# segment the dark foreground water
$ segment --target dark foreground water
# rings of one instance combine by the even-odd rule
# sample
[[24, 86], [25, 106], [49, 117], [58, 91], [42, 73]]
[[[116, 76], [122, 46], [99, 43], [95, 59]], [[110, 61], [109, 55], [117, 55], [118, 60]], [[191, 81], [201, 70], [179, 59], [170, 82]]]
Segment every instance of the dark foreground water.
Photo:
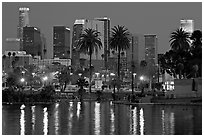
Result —
[[121, 135], [136, 134], [140, 135], [145, 134], [151, 135], [155, 134], [159, 135], [168, 134], [182, 134], [186, 135], [191, 134], [202, 134], [202, 107], [200, 106], [167, 105], [141, 105], [133, 106], [118, 104], [114, 104], [111, 102], [104, 102], [100, 103], [94, 102], [67, 102], [63, 102], [57, 103], [50, 105], [37, 105], [33, 106], [29, 105], [3, 105], [2, 110], [2, 133], [11, 135], [14, 134], [21, 135], [26, 134], [30, 135], [34, 134], [38, 134], [42, 135], [47, 134], [57, 135], [80, 134], [86, 135], [88, 134], [92, 134], [96, 135], [101, 134], [110, 135], [108, 134], [117, 135]]

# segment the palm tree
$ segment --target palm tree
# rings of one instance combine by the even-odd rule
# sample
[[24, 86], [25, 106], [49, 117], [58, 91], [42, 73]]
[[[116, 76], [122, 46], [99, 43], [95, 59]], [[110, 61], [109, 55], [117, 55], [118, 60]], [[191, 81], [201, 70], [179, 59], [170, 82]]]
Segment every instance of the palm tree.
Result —
[[114, 26], [112, 29], [112, 35], [110, 39], [110, 48], [118, 51], [118, 77], [120, 80], [120, 59], [121, 51], [123, 51], [129, 48], [130, 44], [129, 35], [130, 35], [128, 31], [128, 29], [123, 26], [121, 26], [117, 25], [119, 26]]
[[92, 74], [91, 69], [91, 60], [93, 52], [97, 50], [98, 48], [101, 49], [102, 45], [101, 41], [99, 37], [99, 32], [98, 32], [95, 30], [89, 28], [84, 30], [84, 33], [82, 33], [78, 42], [77, 45], [79, 47], [80, 51], [86, 53], [84, 54], [88, 54], [90, 58], [89, 67], [90, 72], [90, 76], [89, 80], [90, 78], [89, 84], [90, 82], [89, 90], [91, 93], [91, 78]]
[[5, 70], [5, 67], [6, 55], [3, 55], [3, 70]]
[[188, 51], [190, 46], [189, 44], [190, 42], [189, 37], [190, 39], [189, 35], [190, 36], [188, 32], [186, 32], [181, 28], [179, 29], [178, 29], [175, 31], [171, 33], [171, 40], [170, 38], [171, 45], [170, 43], [171, 48], [175, 51], [179, 51], [183, 50], [184, 51]]
[[12, 55], [13, 57], [12, 66], [14, 70], [15, 65], [14, 67], [15, 63], [15, 59], [16, 53], [14, 51]]
[[11, 63], [10, 59], [11, 55], [11, 52], [8, 52], [9, 60], [9, 70], [11, 67]]

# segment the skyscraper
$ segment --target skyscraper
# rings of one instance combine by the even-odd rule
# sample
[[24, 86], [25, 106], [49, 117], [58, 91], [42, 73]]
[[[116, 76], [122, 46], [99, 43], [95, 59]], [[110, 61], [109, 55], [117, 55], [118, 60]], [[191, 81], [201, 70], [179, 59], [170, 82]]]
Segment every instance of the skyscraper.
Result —
[[[82, 34], [85, 29], [90, 28], [95, 30], [99, 32], [99, 37], [101, 40], [102, 44], [102, 48], [100, 49], [95, 50], [93, 54], [92, 55], [92, 63], [95, 67], [95, 69], [100, 69], [104, 68], [105, 70], [107, 64], [109, 47], [108, 44], [109, 39], [110, 35], [110, 19], [105, 17], [106, 18], [96, 18], [92, 20], [83, 19], [79, 19], [75, 21], [73, 28], [72, 48], [72, 64], [75, 65], [80, 65], [80, 61], [82, 61], [89, 60], [89, 56], [87, 54], [81, 53], [80, 54], [79, 50], [77, 46], [77, 43], [81, 34]], [[83, 63], [81, 64], [86, 64], [84, 63]]]
[[40, 29], [39, 29], [36, 27], [23, 27], [23, 46], [22, 50], [25, 51], [26, 51], [27, 54], [31, 54], [33, 56], [41, 56], [42, 58], [42, 45], [41, 36]]
[[19, 10], [19, 23], [17, 29], [17, 38], [21, 39], [20, 40], [20, 50], [24, 49], [23, 48], [23, 27], [29, 26], [29, 8], [27, 7], [20, 7]]
[[110, 52], [109, 42], [110, 36], [110, 18], [104, 17], [102, 18], [94, 18], [97, 20], [101, 22], [103, 22], [104, 31], [103, 35], [104, 33], [104, 58], [105, 68], [107, 68], [108, 57], [110, 56], [109, 52]]
[[73, 27], [72, 42], [72, 51], [71, 49], [72, 53], [71, 51], [72, 65], [75, 66], [79, 66], [80, 64], [80, 54], [79, 50], [77, 46], [77, 41], [78, 43], [79, 38], [82, 33], [84, 29], [84, 25], [86, 21], [85, 19], [77, 19], [77, 21], [76, 19]]
[[153, 34], [147, 34], [149, 35], [144, 35], [145, 39], [145, 60], [147, 63], [147, 68], [148, 68], [147, 72], [148, 70], [147, 74], [150, 81], [150, 86], [151, 88], [151, 83], [153, 78], [157, 76], [155, 76], [156, 70], [156, 66], [158, 63], [158, 58], [157, 60], [158, 56], [157, 50], [158, 42], [157, 44], [158, 39], [157, 41], [157, 36]]
[[70, 58], [70, 52], [71, 54], [70, 49], [70, 28], [63, 26], [54, 26], [53, 29], [53, 54], [54, 58]]

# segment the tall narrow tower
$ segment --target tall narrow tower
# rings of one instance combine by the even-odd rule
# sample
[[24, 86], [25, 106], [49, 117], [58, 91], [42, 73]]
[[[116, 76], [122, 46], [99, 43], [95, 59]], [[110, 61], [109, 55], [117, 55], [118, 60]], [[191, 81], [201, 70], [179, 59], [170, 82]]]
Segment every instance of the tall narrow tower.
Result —
[[20, 50], [23, 50], [23, 27], [27, 27], [25, 26], [29, 27], [29, 8], [27, 7], [20, 7], [19, 10], [19, 23], [17, 29], [17, 38], [21, 39], [20, 40]]

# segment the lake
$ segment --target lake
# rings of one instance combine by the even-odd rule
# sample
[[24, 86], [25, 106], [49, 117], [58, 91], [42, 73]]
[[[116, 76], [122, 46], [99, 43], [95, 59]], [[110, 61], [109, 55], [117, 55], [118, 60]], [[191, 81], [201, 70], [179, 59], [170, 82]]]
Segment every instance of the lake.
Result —
[[2, 105], [2, 134], [5, 135], [75, 135], [143, 135], [187, 135], [202, 134], [202, 105], [160, 105], [140, 104], [133, 106], [131, 105], [115, 104], [111, 102], [102, 102], [100, 103], [92, 101], [82, 102], [74, 102], [62, 101], [48, 105]]

